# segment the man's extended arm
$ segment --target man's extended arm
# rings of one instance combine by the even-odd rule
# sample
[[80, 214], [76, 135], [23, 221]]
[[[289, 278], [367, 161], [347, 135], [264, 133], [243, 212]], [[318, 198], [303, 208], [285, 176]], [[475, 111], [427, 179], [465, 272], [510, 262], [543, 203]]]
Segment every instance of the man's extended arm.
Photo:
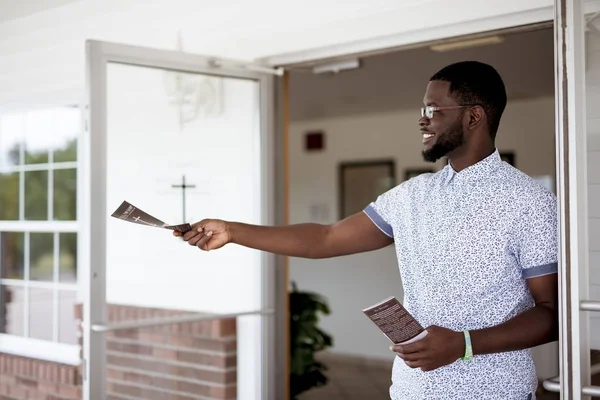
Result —
[[[284, 226], [262, 226], [216, 220], [203, 220], [194, 225], [194, 229], [182, 236], [188, 243], [204, 250], [211, 250], [219, 248], [228, 243], [232, 243], [276, 254], [313, 259], [334, 257], [376, 250], [387, 246], [393, 243], [393, 239], [384, 234], [369, 218], [365, 213], [360, 212], [339, 222], [329, 225], [309, 223]], [[175, 232], [176, 237], [181, 235]]]

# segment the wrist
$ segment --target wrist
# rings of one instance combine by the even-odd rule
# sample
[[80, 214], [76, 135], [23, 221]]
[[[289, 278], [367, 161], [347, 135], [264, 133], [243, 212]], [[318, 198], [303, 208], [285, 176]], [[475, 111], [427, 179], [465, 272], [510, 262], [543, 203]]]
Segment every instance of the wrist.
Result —
[[229, 243], [235, 243], [235, 226], [236, 224], [232, 222], [223, 221], [225, 226], [225, 232], [226, 232]]
[[455, 352], [456, 359], [458, 360], [463, 358], [465, 354], [466, 348], [466, 344], [464, 334], [462, 331], [456, 331], [454, 336], [455, 338], [454, 342], [455, 344], [454, 348], [456, 349]]

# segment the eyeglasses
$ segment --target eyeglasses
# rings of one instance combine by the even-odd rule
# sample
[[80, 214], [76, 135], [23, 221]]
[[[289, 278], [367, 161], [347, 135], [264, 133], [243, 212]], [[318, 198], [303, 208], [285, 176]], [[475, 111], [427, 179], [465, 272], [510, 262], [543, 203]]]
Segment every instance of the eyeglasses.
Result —
[[464, 108], [473, 107], [473, 105], [464, 105], [460, 106], [431, 106], [421, 107], [421, 117], [425, 117], [429, 119], [432, 119], [434, 115], [434, 112], [443, 110], [447, 110]]

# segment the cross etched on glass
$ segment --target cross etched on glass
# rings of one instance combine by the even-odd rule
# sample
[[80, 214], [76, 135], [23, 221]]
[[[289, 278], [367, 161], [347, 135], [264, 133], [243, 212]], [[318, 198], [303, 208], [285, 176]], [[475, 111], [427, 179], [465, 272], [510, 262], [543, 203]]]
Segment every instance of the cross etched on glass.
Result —
[[180, 188], [182, 191], [182, 218], [183, 216], [182, 222], [186, 222], [186, 189], [190, 188], [194, 188], [197, 186], [193, 185], [189, 185], [186, 183], [186, 179], [185, 175], [182, 175], [182, 179], [181, 184], [174, 184], [173, 183], [172, 188]]

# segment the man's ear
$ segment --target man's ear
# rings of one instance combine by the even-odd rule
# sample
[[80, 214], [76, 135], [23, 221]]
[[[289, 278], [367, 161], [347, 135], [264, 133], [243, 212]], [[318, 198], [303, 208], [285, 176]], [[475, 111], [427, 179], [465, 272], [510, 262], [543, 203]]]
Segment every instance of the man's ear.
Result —
[[474, 129], [481, 125], [484, 122], [485, 118], [485, 112], [481, 106], [474, 106], [469, 109], [468, 115], [469, 121], [468, 120], [468, 125], [470, 129]]

